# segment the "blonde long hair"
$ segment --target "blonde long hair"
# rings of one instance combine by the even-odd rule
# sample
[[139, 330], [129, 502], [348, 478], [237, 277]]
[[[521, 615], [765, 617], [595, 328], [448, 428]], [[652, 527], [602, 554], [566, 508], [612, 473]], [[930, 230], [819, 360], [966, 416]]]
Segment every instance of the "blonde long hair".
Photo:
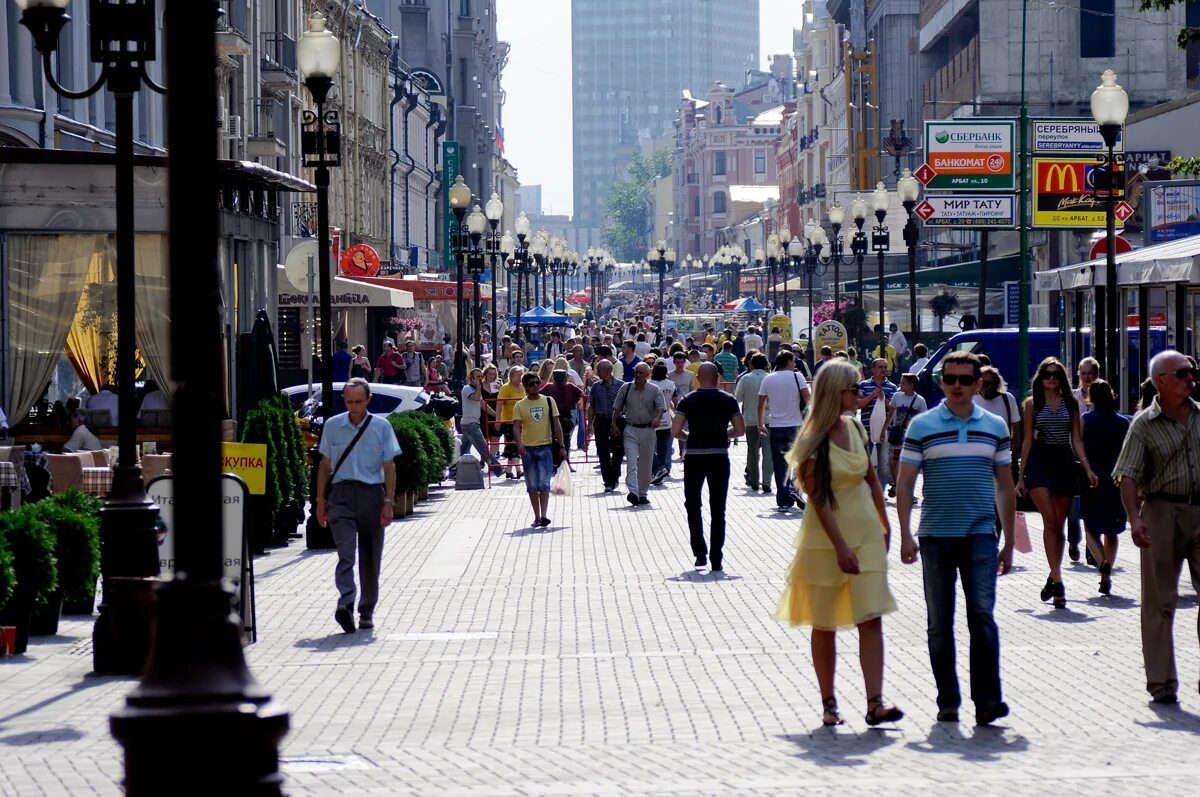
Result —
[[[825, 458], [818, 456], [823, 445], [827, 445], [829, 432], [842, 414], [841, 395], [845, 390], [859, 387], [859, 371], [847, 361], [834, 360], [825, 362], [814, 379], [812, 397], [807, 417], [786, 458], [791, 473], [799, 474], [802, 465], [815, 456], [826, 461], [824, 470], [828, 472], [827, 449]], [[831, 491], [820, 485], [830, 476], [827, 472], [817, 474], [817, 493], [823, 493], [831, 499]]]

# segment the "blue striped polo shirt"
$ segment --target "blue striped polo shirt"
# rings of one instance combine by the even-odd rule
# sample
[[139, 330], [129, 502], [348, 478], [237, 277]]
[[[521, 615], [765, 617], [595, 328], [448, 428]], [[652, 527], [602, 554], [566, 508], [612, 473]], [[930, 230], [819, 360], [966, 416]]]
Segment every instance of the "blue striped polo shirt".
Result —
[[1007, 422], [974, 404], [972, 414], [966, 422], [952, 413], [943, 402], [932, 411], [916, 416], [909, 425], [899, 461], [923, 469], [923, 502], [918, 536], [959, 537], [974, 534], [994, 534], [995, 506], [995, 467], [1011, 465], [1011, 445]]

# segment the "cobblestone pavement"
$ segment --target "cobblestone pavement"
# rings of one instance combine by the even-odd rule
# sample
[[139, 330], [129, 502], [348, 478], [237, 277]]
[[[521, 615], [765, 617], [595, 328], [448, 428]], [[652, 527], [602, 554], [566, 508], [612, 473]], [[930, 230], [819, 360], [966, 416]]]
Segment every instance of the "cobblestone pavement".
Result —
[[[854, 633], [840, 634], [838, 692], [848, 725], [823, 730], [806, 632], [784, 627], [771, 618], [793, 550], [799, 516], [776, 514], [770, 496], [752, 494], [733, 477], [724, 576], [694, 571], [687, 541], [680, 474], [652, 494], [652, 507], [630, 508], [622, 493], [604, 494], [593, 467], [579, 464], [574, 496], [551, 499], [552, 527], [532, 531], [523, 486], [502, 479], [484, 492], [435, 491], [414, 516], [390, 528], [376, 631], [344, 636], [332, 621], [334, 554], [291, 547], [257, 560], [260, 641], [246, 651], [254, 673], [291, 712], [292, 728], [281, 751], [290, 794], [483, 795], [614, 795], [923, 793], [1043, 794], [1194, 793], [1200, 774], [1200, 698], [1197, 694], [1197, 604], [1188, 580], [1176, 622], [1182, 707], [1153, 710], [1144, 693], [1138, 627], [1138, 565], [1131, 544], [1122, 551], [1111, 599], [1096, 594], [1096, 571], [1075, 564], [1065, 568], [1069, 609], [1057, 612], [1037, 599], [1046, 573], [1037, 518], [1029, 518], [1035, 552], [1017, 556], [1017, 571], [1001, 580], [998, 606], [1004, 686], [1013, 715], [992, 728], [937, 724], [924, 635], [924, 611], [919, 568], [901, 566], [893, 545], [891, 583], [901, 609], [886, 618], [887, 695], [909, 713], [894, 729], [867, 729]], [[133, 685], [130, 679], [90, 677], [90, 622], [66, 620], [59, 637], [34, 643], [28, 656], [0, 661], [0, 794], [119, 794], [120, 751], [107, 733], [107, 719]], [[966, 686], [966, 630], [959, 608], [960, 673]], [[744, 446], [734, 451], [737, 474]]]

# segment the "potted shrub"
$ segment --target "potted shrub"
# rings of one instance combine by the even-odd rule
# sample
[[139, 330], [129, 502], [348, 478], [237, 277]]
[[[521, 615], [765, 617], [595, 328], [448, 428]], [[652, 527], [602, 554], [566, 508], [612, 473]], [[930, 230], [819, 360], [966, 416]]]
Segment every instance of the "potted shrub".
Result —
[[432, 432], [437, 443], [436, 449], [441, 453], [444, 464], [442, 468], [430, 482], [436, 481], [440, 483], [444, 479], [445, 469], [457, 463], [456, 442], [453, 432], [447, 427], [446, 422], [433, 413], [423, 412], [416, 412], [413, 417]]
[[416, 451], [417, 460], [422, 470], [422, 477], [419, 481], [417, 488], [417, 497], [422, 500], [428, 497], [428, 486], [432, 483], [441, 480], [448, 464], [445, 459], [442, 448], [435, 431], [425, 424], [416, 420], [414, 415], [412, 427], [418, 437], [419, 442]]
[[46, 523], [35, 514], [32, 505], [25, 505], [20, 511], [0, 513], [0, 537], [11, 554], [15, 583], [12, 594], [0, 617], [0, 625], [16, 626], [15, 654], [26, 651], [34, 607], [39, 601], [47, 602], [57, 588], [57, 573], [53, 537]]
[[[99, 499], [73, 488], [30, 506], [31, 510], [48, 525], [54, 537], [59, 580], [59, 592], [62, 598], [62, 611], [67, 614], [92, 614], [96, 585], [100, 570]], [[58, 612], [54, 611], [45, 617], [53, 623], [41, 630], [35, 627], [33, 634], [44, 633], [56, 633]], [[40, 626], [39, 617], [35, 615], [35, 626]], [[52, 600], [48, 607], [54, 609]]]
[[5, 609], [11, 598], [15, 585], [15, 575], [12, 565], [12, 555], [8, 547], [6, 538], [0, 534], [0, 625], [8, 625], [4, 620], [5, 616]]
[[402, 451], [402, 456], [396, 458], [396, 498], [393, 508], [400, 517], [405, 517], [412, 512], [415, 494], [424, 476], [424, 468], [419, 455], [421, 444], [421, 437], [408, 413], [396, 413], [388, 416], [388, 422], [392, 427]]

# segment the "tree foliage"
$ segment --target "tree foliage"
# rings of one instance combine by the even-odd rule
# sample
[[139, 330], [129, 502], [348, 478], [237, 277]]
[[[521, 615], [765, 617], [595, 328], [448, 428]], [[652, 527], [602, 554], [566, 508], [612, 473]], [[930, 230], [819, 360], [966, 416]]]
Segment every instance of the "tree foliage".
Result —
[[[1167, 11], [1176, 6], [1185, 6], [1190, 0], [1140, 0], [1140, 11]], [[1196, 27], [1186, 26], [1177, 33], [1177, 43], [1180, 48], [1185, 48], [1192, 43], [1200, 43], [1200, 28]]]
[[660, 149], [647, 156], [640, 151], [635, 152], [625, 174], [612, 183], [604, 203], [607, 220], [602, 232], [605, 242], [619, 261], [631, 261], [641, 257], [641, 249], [645, 242], [639, 240], [649, 228], [646, 210], [640, 196], [643, 188], [652, 178], [670, 176], [672, 169], [672, 152], [667, 149]]
[[1176, 176], [1189, 176], [1196, 177], [1200, 176], [1200, 157], [1195, 156], [1189, 157], [1176, 156], [1165, 166]]
[[932, 297], [929, 301], [929, 305], [933, 313], [938, 320], [939, 332], [943, 328], [944, 320], [953, 310], [959, 306], [959, 300], [957, 294], [947, 291], [942, 291], [939, 295]]

